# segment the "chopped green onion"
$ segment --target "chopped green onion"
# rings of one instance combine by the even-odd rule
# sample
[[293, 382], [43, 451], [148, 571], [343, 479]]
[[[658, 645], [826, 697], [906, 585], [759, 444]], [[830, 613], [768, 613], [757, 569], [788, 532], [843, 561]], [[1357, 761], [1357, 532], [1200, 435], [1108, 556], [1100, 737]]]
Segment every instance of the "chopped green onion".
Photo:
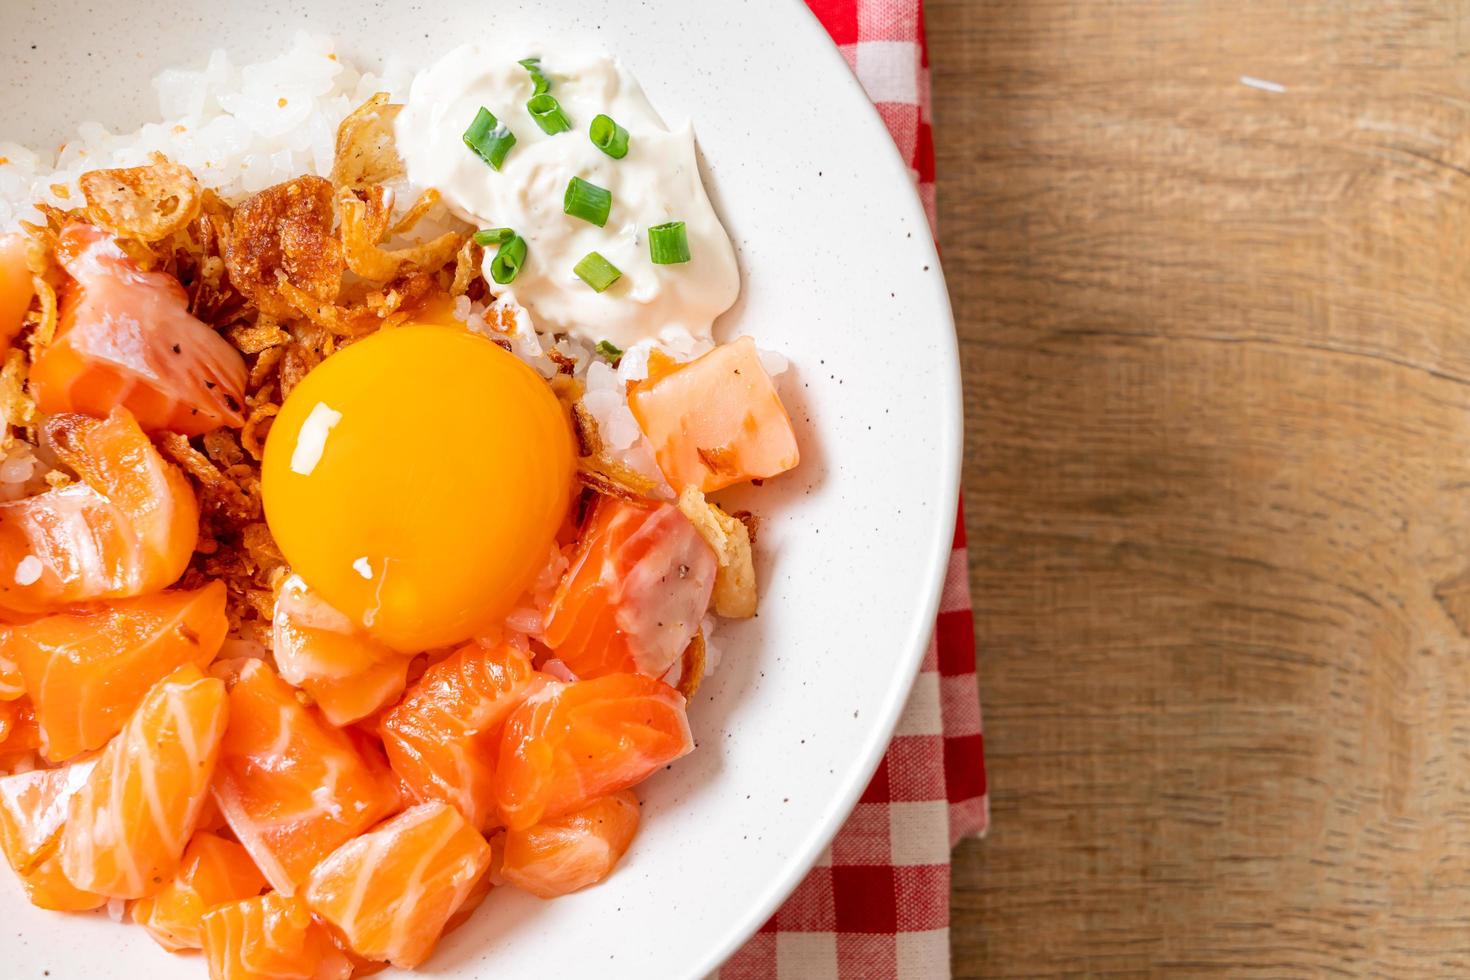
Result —
[[505, 285], [514, 281], [524, 263], [527, 252], [527, 245], [524, 239], [518, 235], [514, 235], [501, 243], [491, 263], [491, 276], [497, 284]]
[[482, 106], [470, 126], [463, 135], [464, 143], [493, 168], [498, 171], [516, 141], [515, 136], [487, 109]]
[[473, 242], [483, 247], [502, 244], [515, 236], [515, 230], [503, 227], [479, 230], [472, 235]]
[[598, 252], [594, 251], [584, 256], [574, 267], [573, 272], [598, 293], [603, 292], [621, 277], [622, 273]]
[[564, 197], [564, 213], [580, 218], [600, 227], [604, 227], [610, 212], [612, 196], [610, 191], [585, 181], [578, 177], [573, 177], [567, 187]]
[[626, 156], [629, 144], [629, 135], [627, 130], [618, 124], [610, 117], [604, 114], [600, 114], [593, 118], [589, 131], [590, 140], [603, 152], [617, 160]]
[[549, 81], [542, 70], [539, 57], [530, 57], [517, 62], [525, 68], [532, 78], [534, 87], [534, 95], [539, 95], [549, 91], [551, 86]]
[[623, 355], [624, 351], [605, 339], [597, 343], [594, 349], [597, 354], [612, 362], [615, 366]]
[[544, 92], [533, 96], [526, 104], [526, 108], [543, 131], [548, 134], [557, 134], [571, 129], [571, 123], [554, 97]]
[[685, 223], [681, 221], [674, 221], [650, 227], [647, 232], [651, 259], [654, 264], [675, 264], [688, 262], [691, 258], [688, 246]]

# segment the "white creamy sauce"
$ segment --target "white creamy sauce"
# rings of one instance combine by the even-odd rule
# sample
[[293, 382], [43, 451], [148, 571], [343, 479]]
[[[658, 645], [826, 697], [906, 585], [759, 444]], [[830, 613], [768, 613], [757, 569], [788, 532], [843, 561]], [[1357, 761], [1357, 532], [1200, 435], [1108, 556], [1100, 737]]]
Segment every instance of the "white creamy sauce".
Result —
[[[397, 124], [397, 146], [412, 184], [437, 189], [453, 213], [480, 228], [510, 227], [528, 243], [528, 254], [516, 280], [507, 286], [495, 284], [488, 273], [494, 247], [486, 249], [486, 280], [493, 292], [526, 308], [542, 330], [559, 330], [592, 344], [605, 339], [624, 349], [641, 340], [669, 340], [683, 334], [708, 340], [713, 320], [733, 304], [739, 292], [739, 275], [732, 245], [711, 204], [699, 176], [690, 124], [668, 130], [634, 78], [603, 51], [559, 45], [518, 46], [469, 44], [456, 49], [417, 75]], [[462, 136], [482, 105], [516, 136], [516, 143], [497, 172], [465, 145]], [[517, 61], [538, 55], [554, 96], [572, 125], [569, 131], [547, 135], [524, 107], [534, 92], [532, 77]], [[611, 210], [605, 228], [563, 213], [564, 192], [574, 176], [611, 191]], [[691, 261], [672, 266], [652, 263], [646, 229], [670, 221], [685, 221]], [[629, 132], [629, 152], [620, 160], [604, 154], [588, 137], [589, 126], [597, 114], [606, 114]], [[595, 250], [620, 270], [623, 277], [599, 294], [572, 273], [577, 262]]]

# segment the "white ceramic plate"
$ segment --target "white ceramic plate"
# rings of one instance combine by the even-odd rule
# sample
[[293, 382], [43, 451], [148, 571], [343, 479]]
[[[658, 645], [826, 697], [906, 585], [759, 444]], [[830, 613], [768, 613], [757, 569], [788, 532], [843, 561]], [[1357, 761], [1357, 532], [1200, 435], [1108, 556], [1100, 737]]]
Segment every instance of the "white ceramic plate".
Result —
[[[227, 47], [237, 63], [275, 54], [299, 28], [335, 36], [343, 53], [367, 68], [392, 51], [416, 66], [468, 38], [504, 29], [536, 37], [555, 31], [592, 34], [630, 66], [665, 119], [693, 118], [713, 197], [740, 254], [743, 299], [719, 324], [719, 337], [749, 333], [792, 359], [782, 392], [799, 427], [803, 458], [799, 470], [737, 499], [762, 516], [757, 560], [762, 586], [761, 615], [721, 634], [726, 659], [690, 708], [699, 751], [641, 787], [645, 823], [623, 866], [602, 886], [548, 903], [504, 888], [442, 945], [425, 970], [445, 977], [695, 978], [713, 970], [773, 912], [824, 848], [854, 803], [885, 747], [932, 628], [955, 516], [962, 425], [955, 337], [942, 275], [909, 171], [829, 38], [799, 0], [709, 4], [675, 0], [546, 0], [535, 4], [330, 0], [142, 4], [85, 0], [0, 0], [0, 138], [52, 145], [88, 118], [125, 130], [157, 116], [149, 77], [166, 65], [201, 64], [212, 46]], [[7, 872], [0, 874], [0, 960], [6, 977], [203, 977], [200, 958], [165, 954], [140, 929], [115, 926], [102, 915], [68, 916], [32, 910]]]

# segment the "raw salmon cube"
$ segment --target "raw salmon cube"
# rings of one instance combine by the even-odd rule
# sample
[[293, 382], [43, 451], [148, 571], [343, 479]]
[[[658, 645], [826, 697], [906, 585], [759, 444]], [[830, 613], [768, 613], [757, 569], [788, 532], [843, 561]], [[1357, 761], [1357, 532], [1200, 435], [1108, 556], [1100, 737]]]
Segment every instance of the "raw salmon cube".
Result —
[[398, 793], [388, 769], [360, 751], [347, 733], [328, 724], [261, 660], [245, 661], [229, 689], [230, 722], [223, 738], [213, 796], [229, 826], [275, 889], [285, 895], [293, 895], [319, 860], [399, 807]]
[[342, 845], [312, 871], [304, 899], [313, 912], [331, 925], [357, 955], [412, 969], [427, 959], [455, 912], [465, 903], [490, 864], [491, 850], [484, 838], [450, 805], [436, 801], [414, 806], [379, 827]]
[[632, 792], [626, 790], [593, 801], [566, 815], [548, 820], [526, 829], [506, 832], [500, 873], [505, 881], [544, 899], [555, 898], [600, 882], [608, 876], [631, 844], [639, 823], [639, 804]]
[[741, 482], [772, 477], [796, 466], [800, 458], [790, 419], [750, 337], [742, 337], [665, 372], [652, 372], [649, 378], [631, 386], [628, 396], [630, 409], [652, 445], [659, 466], [676, 493], [691, 485], [707, 493]]
[[497, 802], [503, 823], [510, 831], [521, 830], [580, 808], [593, 799], [628, 788], [694, 749], [682, 695], [666, 684], [641, 674], [617, 674], [569, 684], [550, 683], [528, 699], [507, 719], [501, 741], [497, 775]]
[[325, 928], [313, 920], [303, 901], [273, 893], [219, 905], [202, 917], [202, 944], [212, 980], [345, 980], [352, 975], [352, 963], [333, 943]]
[[508, 644], [489, 649], [470, 642], [439, 663], [430, 666], [399, 703], [384, 716], [380, 729], [390, 764], [418, 801], [441, 800], [457, 807], [470, 824], [483, 832], [495, 822], [494, 779], [495, 756], [504, 719], [526, 696], [539, 689], [546, 679], [532, 670], [528, 657]]
[[0, 847], [32, 903], [43, 908], [59, 911], [83, 911], [97, 908], [106, 902], [106, 897], [75, 888], [62, 873], [58, 855], [59, 838], [73, 797], [82, 789], [95, 765], [95, 758], [54, 769], [32, 771], [0, 778]]
[[196, 666], [187, 665], [155, 684], [122, 731], [103, 750], [81, 790], [71, 799], [60, 845], [61, 866], [68, 880], [79, 889], [118, 898], [137, 898], [159, 891], [177, 869], [207, 794], [225, 724], [226, 700], [223, 683], [204, 676]]
[[30, 386], [42, 413], [80, 412], [103, 418], [119, 407], [127, 409], [147, 431], [167, 430], [190, 435], [202, 434], [223, 425], [241, 426], [247, 370], [242, 356], [227, 340], [188, 312], [188, 298], [178, 280], [167, 273], [145, 271], [123, 252], [117, 241], [90, 224], [72, 223], [61, 230], [57, 259], [71, 278], [61, 290], [58, 326], [53, 341], [40, 350], [30, 368]]
[[74, 603], [147, 594], [171, 585], [186, 568], [198, 538], [199, 507], [190, 483], [176, 466], [164, 460], [130, 414], [121, 408], [102, 421], [79, 415], [52, 415], [41, 425], [45, 438], [82, 481], [0, 505], [0, 613], [30, 615], [52, 612]]
[[718, 566], [715, 554], [686, 516], [673, 506], [599, 497], [584, 525], [569, 566], [548, 608], [544, 633], [546, 643], [578, 678], [634, 671], [661, 678], [677, 660], [699, 628], [711, 598]]
[[244, 848], [237, 843], [208, 832], [195, 832], [186, 850], [179, 870], [168, 884], [154, 895], [135, 902], [130, 911], [132, 920], [146, 929], [161, 946], [171, 951], [202, 948], [202, 919], [207, 912], [218, 905], [256, 896], [267, 888], [267, 883]]
[[40, 726], [43, 754], [53, 763], [99, 747], [119, 731], [155, 682], [184, 664], [207, 665], [218, 651], [228, 629], [225, 585], [217, 580], [195, 591], [167, 591], [148, 596], [97, 604], [12, 627], [8, 653], [17, 659]]

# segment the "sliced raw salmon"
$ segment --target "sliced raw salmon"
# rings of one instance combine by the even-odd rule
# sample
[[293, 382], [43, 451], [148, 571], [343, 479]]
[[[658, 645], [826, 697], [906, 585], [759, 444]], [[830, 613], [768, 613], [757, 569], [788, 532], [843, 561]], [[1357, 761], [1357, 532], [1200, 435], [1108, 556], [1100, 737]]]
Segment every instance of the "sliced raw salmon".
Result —
[[750, 337], [741, 337], [692, 361], [661, 372], [650, 372], [650, 377], [629, 387], [628, 404], [641, 429], [651, 442], [660, 468], [676, 493], [691, 485], [707, 493], [741, 482], [775, 476], [798, 465], [799, 454], [791, 421]]
[[470, 642], [447, 659], [430, 666], [399, 703], [386, 714], [379, 728], [390, 763], [418, 801], [437, 799], [455, 805], [470, 824], [483, 832], [495, 821], [494, 766], [501, 724], [520, 701], [546, 681], [533, 670], [528, 657], [507, 644], [489, 649]]
[[271, 893], [220, 905], [206, 913], [202, 920], [203, 947], [212, 980], [347, 980], [353, 968], [346, 955], [334, 945], [326, 929], [314, 921], [302, 900]]
[[283, 582], [276, 597], [273, 622], [273, 655], [281, 678], [309, 693], [328, 721], [340, 726], [362, 719], [396, 700], [403, 691], [411, 658], [377, 641], [310, 590], [302, 578], [294, 573]]
[[51, 612], [72, 603], [145, 594], [173, 584], [186, 567], [197, 540], [199, 510], [194, 493], [182, 471], [162, 458], [132, 417], [122, 409], [103, 421], [80, 415], [54, 415], [43, 423], [43, 434], [61, 458], [83, 481], [0, 505], [0, 611], [28, 614]]
[[27, 242], [25, 238], [19, 234], [0, 235], [0, 356], [4, 355], [22, 328], [25, 315], [34, 296], [34, 286], [26, 261]]
[[342, 845], [312, 871], [304, 898], [314, 913], [332, 926], [354, 952], [368, 959], [384, 961], [409, 969], [427, 959], [452, 916], [470, 895], [490, 863], [490, 847], [453, 807], [435, 800], [412, 807], [377, 828]]
[[694, 749], [682, 695], [664, 683], [641, 674], [616, 674], [569, 684], [551, 683], [524, 701], [505, 722], [498, 759], [497, 803], [502, 821], [509, 830], [521, 830], [575, 810], [594, 798], [629, 788]]
[[208, 832], [196, 832], [186, 848], [179, 870], [159, 892], [133, 903], [130, 913], [132, 920], [145, 928], [160, 945], [171, 951], [202, 948], [202, 917], [215, 906], [257, 896], [267, 888], [267, 883], [244, 848], [239, 844]]
[[204, 676], [195, 665], [185, 665], [155, 684], [119, 735], [101, 753], [83, 788], [71, 799], [60, 847], [61, 865], [68, 880], [79, 889], [118, 898], [136, 898], [157, 892], [176, 871], [208, 791], [226, 721], [226, 696], [222, 682]]
[[32, 903], [43, 908], [59, 911], [81, 911], [95, 909], [105, 903], [106, 897], [78, 890], [63, 876], [58, 857], [58, 843], [72, 797], [83, 787], [95, 764], [94, 759], [50, 770], [37, 770], [0, 778], [0, 847]]
[[718, 564], [715, 554], [686, 516], [671, 504], [650, 505], [601, 496], [588, 515], [574, 556], [548, 608], [544, 630], [545, 642], [578, 678], [636, 671], [660, 678], [677, 660], [699, 628], [713, 590]]
[[631, 844], [639, 823], [639, 804], [632, 792], [625, 790], [593, 801], [561, 817], [549, 819], [524, 830], [508, 831], [505, 837], [500, 873], [504, 880], [543, 899], [555, 898], [600, 882], [608, 876]]
[[230, 722], [224, 737], [214, 787], [214, 796], [229, 826], [275, 889], [293, 895], [319, 860], [399, 807], [398, 793], [390, 772], [360, 751], [346, 733], [327, 724], [317, 711], [304, 705], [295, 692], [263, 661], [249, 660], [242, 664], [229, 692]]
[[225, 585], [217, 580], [195, 591], [174, 591], [98, 604], [40, 619], [12, 629], [10, 652], [17, 660], [35, 707], [41, 732], [43, 754], [53, 763], [101, 746], [119, 731], [155, 682], [186, 663], [204, 667], [217, 654], [228, 628]]
[[109, 236], [93, 226], [74, 222], [61, 231], [57, 258], [71, 279], [61, 290], [56, 337], [36, 355], [30, 370], [30, 386], [42, 413], [79, 412], [103, 418], [118, 407], [127, 408], [147, 431], [168, 430], [196, 436], [223, 425], [240, 426], [248, 370], [241, 355], [229, 342], [188, 312], [188, 299], [178, 280], [167, 274], [143, 271]]

